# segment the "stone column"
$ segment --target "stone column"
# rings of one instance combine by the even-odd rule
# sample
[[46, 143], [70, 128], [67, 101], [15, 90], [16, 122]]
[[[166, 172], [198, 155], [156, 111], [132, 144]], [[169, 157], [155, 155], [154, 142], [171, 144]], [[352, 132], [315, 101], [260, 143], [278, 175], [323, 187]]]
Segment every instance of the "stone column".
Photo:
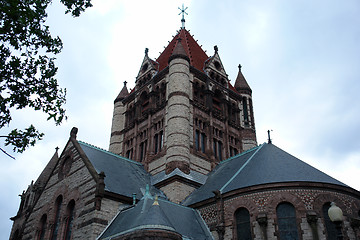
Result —
[[257, 217], [256, 219], [258, 223], [259, 224], [263, 235], [263, 239], [266, 240], [268, 239], [267, 232], [267, 226], [268, 222], [267, 219], [267, 214], [265, 213], [260, 213]]
[[[167, 86], [168, 99], [168, 103], [166, 107], [167, 120], [167, 145], [166, 168], [166, 172], [167, 174], [171, 172], [176, 168], [178, 168], [182, 171], [187, 174], [190, 172], [190, 132], [189, 128], [190, 124], [190, 104], [189, 100], [190, 92], [190, 76], [189, 61], [186, 56], [177, 54], [178, 55], [172, 55], [169, 59], [169, 78]], [[179, 41], [177, 45], [181, 44]]]
[[314, 240], [319, 240], [319, 237], [317, 227], [317, 222], [318, 218], [316, 213], [311, 211], [312, 212], [308, 212], [306, 216], [307, 217], [307, 221], [309, 224], [310, 225], [313, 237]]

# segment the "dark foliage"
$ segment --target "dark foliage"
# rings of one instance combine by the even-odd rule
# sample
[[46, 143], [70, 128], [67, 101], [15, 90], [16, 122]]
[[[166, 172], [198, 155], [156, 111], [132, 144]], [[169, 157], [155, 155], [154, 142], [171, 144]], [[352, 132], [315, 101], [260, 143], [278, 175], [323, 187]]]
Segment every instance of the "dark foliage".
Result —
[[[51, 36], [49, 28], [45, 23], [47, 16], [47, 8], [52, 2], [52, 0], [0, 0], [0, 129], [9, 125], [12, 119], [11, 114], [11, 109], [20, 109], [29, 108], [42, 111], [48, 114], [48, 120], [53, 119], [58, 126], [66, 118], [65, 111], [63, 107], [66, 101], [66, 89], [60, 88], [55, 77], [57, 70], [55, 63], [55, 55], [61, 52], [63, 46], [60, 38]], [[42, 138], [44, 134], [39, 132], [32, 124], [31, 126], [23, 130], [14, 129], [7, 136], [2, 136], [5, 145], [12, 145], [14, 151], [23, 152], [29, 145], [33, 146], [36, 142]], [[61, 3], [65, 5], [67, 9], [65, 13], [70, 13], [75, 17], [79, 16], [87, 7], [91, 7], [91, 0], [60, 0]]]

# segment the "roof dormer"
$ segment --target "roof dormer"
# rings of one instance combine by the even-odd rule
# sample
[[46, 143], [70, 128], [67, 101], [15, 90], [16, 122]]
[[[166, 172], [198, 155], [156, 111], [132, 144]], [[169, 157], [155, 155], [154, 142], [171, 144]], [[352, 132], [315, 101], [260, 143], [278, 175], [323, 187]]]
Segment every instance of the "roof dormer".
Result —
[[145, 55], [142, 63], [140, 69], [136, 78], [136, 85], [140, 86], [141, 85], [142, 85], [153, 77], [158, 71], [158, 63], [155, 61], [149, 58], [148, 53], [148, 48], [146, 48], [145, 51]]
[[214, 55], [208, 59], [205, 63], [204, 69], [207, 74], [211, 79], [225, 87], [228, 87], [228, 76], [225, 70], [219, 55], [218, 52], [218, 47], [214, 45], [214, 51], [215, 49]]

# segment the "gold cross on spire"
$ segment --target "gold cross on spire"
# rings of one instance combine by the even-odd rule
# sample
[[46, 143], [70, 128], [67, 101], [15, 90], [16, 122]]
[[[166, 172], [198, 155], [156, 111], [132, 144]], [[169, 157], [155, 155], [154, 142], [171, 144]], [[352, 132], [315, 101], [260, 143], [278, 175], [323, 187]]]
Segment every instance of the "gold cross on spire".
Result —
[[180, 9], [181, 11], [178, 15], [182, 14], [182, 19], [181, 20], [182, 24], [182, 28], [185, 28], [185, 21], [184, 14], [188, 15], [189, 14], [185, 12], [188, 8], [189, 7], [184, 8], [184, 4], [182, 4], [182, 9], [178, 7], [179, 11]]

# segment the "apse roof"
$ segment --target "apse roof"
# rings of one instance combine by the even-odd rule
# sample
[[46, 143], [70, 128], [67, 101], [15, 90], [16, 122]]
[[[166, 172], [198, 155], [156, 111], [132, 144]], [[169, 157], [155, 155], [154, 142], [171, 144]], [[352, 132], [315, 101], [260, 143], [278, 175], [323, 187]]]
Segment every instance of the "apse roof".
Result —
[[[139, 199], [145, 194], [146, 185], [151, 185], [150, 174], [145, 171], [142, 164], [120, 156], [99, 148], [80, 141], [78, 141], [82, 149], [90, 161], [97, 172], [97, 173], [104, 172], [105, 174], [105, 190], [131, 198], [134, 192], [136, 194], [136, 198]], [[162, 192], [155, 187], [151, 187], [150, 190], [151, 194], [156, 194], [162, 197], [166, 198]]]
[[189, 205], [214, 197], [213, 191], [218, 190], [222, 193], [226, 193], [238, 189], [259, 185], [273, 183], [298, 182], [306, 182], [329, 183], [344, 186], [348, 186], [343, 183], [333, 178], [293, 156], [272, 144], [265, 143], [261, 145], [236, 156], [223, 161], [209, 174], [206, 183], [198, 189], [193, 192], [182, 204]]
[[157, 61], [159, 64], [159, 71], [160, 71], [167, 67], [169, 58], [172, 54], [177, 42], [179, 38], [181, 38], [181, 42], [184, 49], [186, 53], [190, 60], [190, 65], [203, 72], [204, 63], [208, 58], [207, 54], [203, 50], [198, 44], [197, 42], [185, 28], [181, 28], [173, 38], [168, 45], [160, 55], [157, 59]]
[[110, 239], [133, 231], [146, 229], [150, 230], [155, 229], [161, 229], [176, 232], [182, 235], [184, 239], [213, 239], [212, 235], [200, 215], [196, 210], [177, 204], [171, 202], [166, 200], [160, 199], [154, 204], [154, 198], [146, 194], [145, 197], [134, 206], [126, 209], [121, 210], [100, 236], [98, 239]]

